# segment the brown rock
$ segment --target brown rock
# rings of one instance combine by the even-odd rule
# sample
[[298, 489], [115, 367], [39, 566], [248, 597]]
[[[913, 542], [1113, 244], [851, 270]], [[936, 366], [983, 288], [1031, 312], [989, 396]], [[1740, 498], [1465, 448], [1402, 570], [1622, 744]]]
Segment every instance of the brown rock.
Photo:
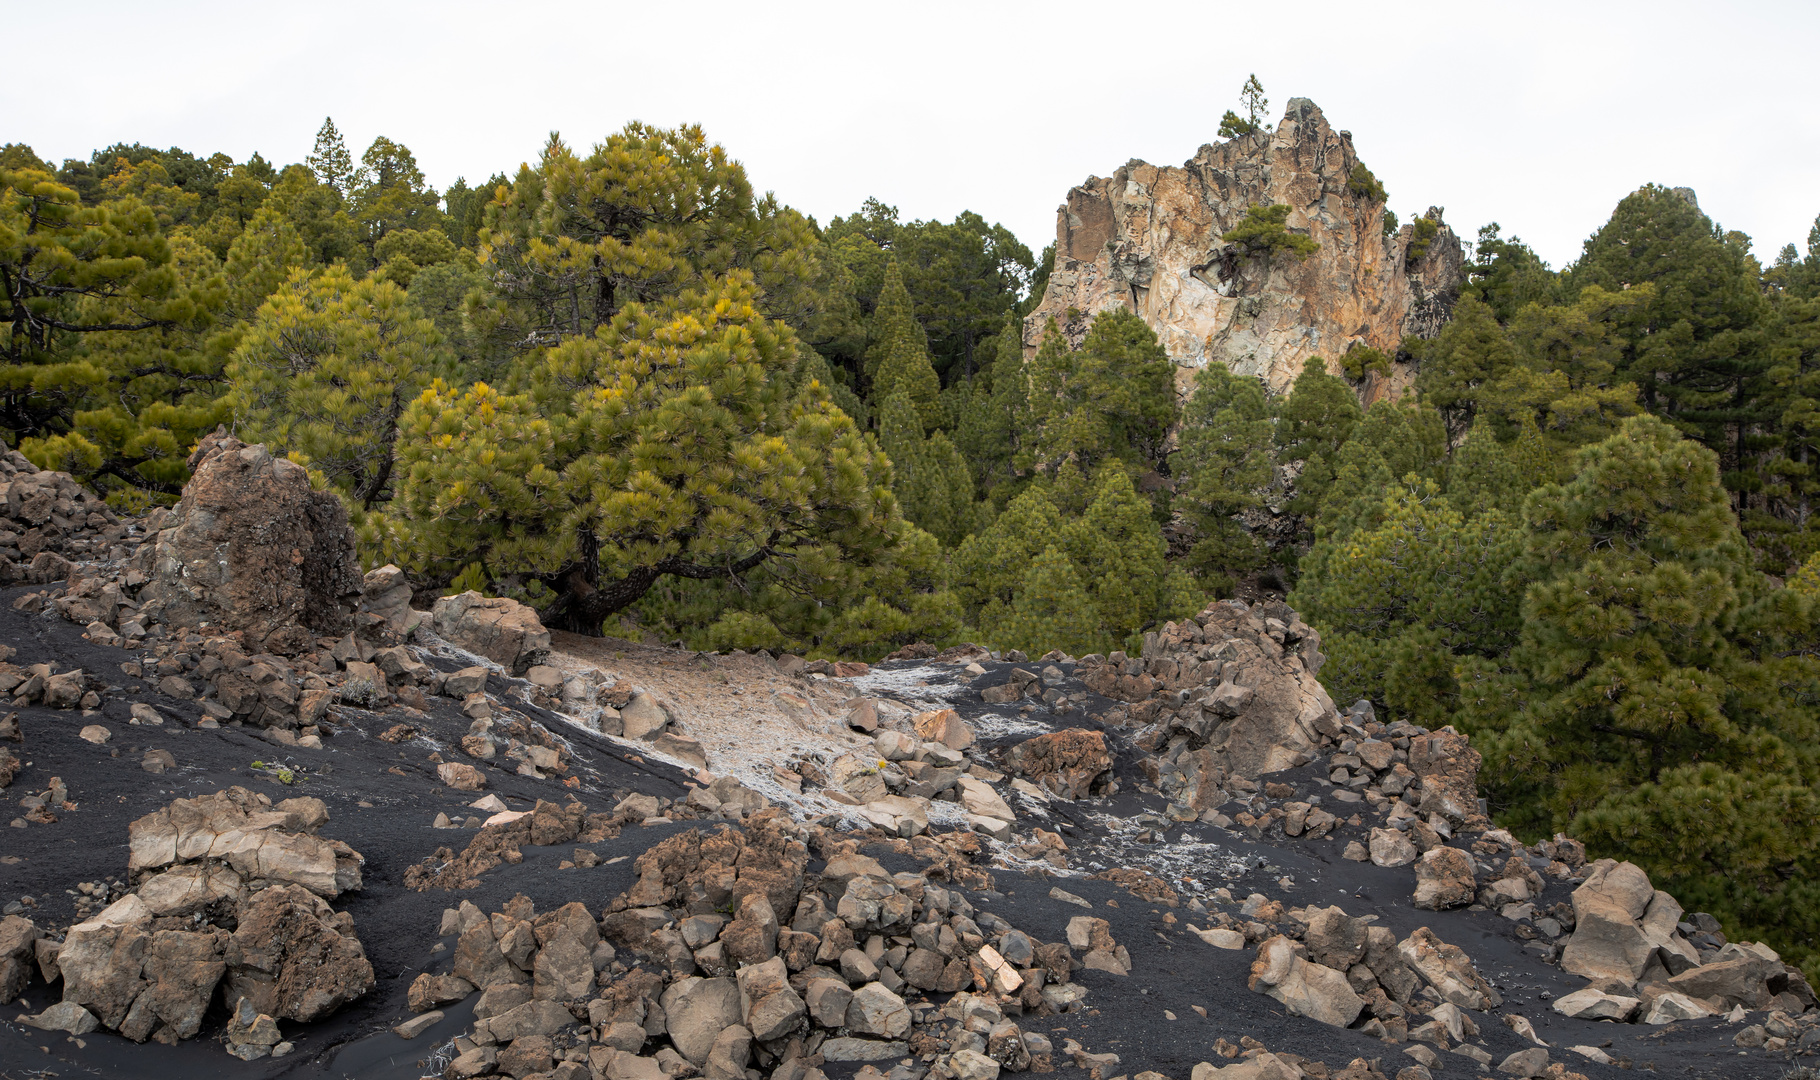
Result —
[[1417, 882], [1413, 902], [1415, 907], [1433, 910], [1439, 910], [1471, 904], [1476, 894], [1473, 862], [1470, 855], [1456, 848], [1441, 846], [1426, 852], [1415, 864]]
[[475, 986], [467, 980], [455, 974], [437, 975], [425, 972], [419, 975], [412, 983], [407, 993], [407, 1003], [413, 1013], [423, 1013], [434, 1009], [438, 1006], [462, 1000], [475, 991]]
[[321, 1019], [373, 987], [375, 975], [353, 930], [352, 917], [332, 910], [322, 899], [297, 886], [275, 885], [255, 895], [240, 911], [238, 926], [227, 947], [227, 993], [230, 999], [247, 998], [259, 1011], [278, 1018], [309, 1022]]
[[1084, 729], [1070, 729], [1035, 737], [1013, 746], [1004, 757], [1009, 768], [1056, 795], [1069, 799], [1079, 799], [1091, 794], [1096, 784], [1103, 788], [1114, 764], [1101, 732]]
[[317, 635], [343, 632], [360, 585], [352, 532], [343, 506], [332, 493], [313, 491], [305, 469], [258, 446], [249, 446], [220, 430], [205, 437], [189, 460], [193, 474], [165, 529], [146, 545], [152, 549], [150, 575], [141, 599], [162, 603], [165, 624], [189, 628], [205, 622], [221, 628], [244, 631], [249, 642], [266, 652], [293, 656], [312, 646]]
[[458, 762], [445, 762], [437, 766], [438, 777], [447, 787], [464, 791], [477, 791], [483, 789], [486, 783], [484, 774], [474, 766]]

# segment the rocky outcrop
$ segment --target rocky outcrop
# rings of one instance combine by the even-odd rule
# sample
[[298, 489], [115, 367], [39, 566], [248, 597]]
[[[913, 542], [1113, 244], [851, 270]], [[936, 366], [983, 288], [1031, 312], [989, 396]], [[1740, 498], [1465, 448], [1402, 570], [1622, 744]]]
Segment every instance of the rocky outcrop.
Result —
[[343, 632], [362, 585], [346, 511], [333, 493], [314, 491], [303, 467], [218, 431], [204, 438], [189, 461], [193, 476], [156, 541], [141, 548], [134, 565], [148, 580], [140, 599], [168, 625], [243, 631], [249, 647], [287, 657], [313, 647], [318, 634]]
[[71, 562], [106, 558], [128, 530], [96, 494], [79, 484], [68, 473], [40, 470], [16, 450], [0, 451], [0, 587], [23, 583], [49, 583], [66, 577]]
[[1252, 606], [1236, 600], [1215, 603], [1195, 617], [1145, 635], [1143, 656], [1084, 657], [1075, 673], [1095, 693], [1129, 703], [1124, 722], [1148, 726], [1137, 738], [1138, 746], [1157, 754], [1160, 786], [1178, 802], [1177, 816], [1198, 816], [1225, 801], [1224, 780], [1234, 776], [1248, 779], [1307, 763], [1325, 741], [1335, 741], [1342, 732], [1333, 702], [1316, 677], [1323, 661], [1319, 635], [1281, 602]]
[[32, 1021], [51, 1030], [108, 1028], [136, 1041], [172, 1042], [194, 1036], [218, 993], [246, 1022], [229, 1031], [229, 1050], [242, 1058], [265, 1056], [278, 1043], [277, 1020], [309, 1022], [321, 1019], [371, 988], [375, 977], [348, 914], [335, 912], [323, 899], [360, 886], [360, 856], [344, 844], [313, 835], [329, 816], [320, 799], [298, 797], [273, 805], [262, 796], [238, 787], [170, 805], [133, 823], [129, 833], [129, 868], [137, 888], [70, 929], [60, 943], [44, 939], [32, 922], [14, 917], [0, 922], [0, 1001], [10, 1000], [24, 985], [28, 954], [48, 978], [62, 983], [62, 1001]]
[[[1310, 356], [1322, 356], [1336, 373], [1340, 357], [1357, 344], [1393, 354], [1404, 337], [1433, 335], [1446, 320], [1463, 278], [1461, 245], [1436, 208], [1389, 236], [1383, 233], [1385, 204], [1379, 194], [1351, 181], [1359, 160], [1349, 132], [1334, 130], [1314, 102], [1296, 97], [1275, 129], [1204, 147], [1179, 168], [1134, 161], [1072, 189], [1058, 212], [1056, 252], [1046, 292], [1024, 327], [1026, 355], [1033, 355], [1051, 318], [1076, 342], [1095, 313], [1119, 307], [1137, 312], [1153, 329], [1178, 369], [1178, 384], [1186, 388], [1194, 370], [1216, 361], [1284, 393]], [[1290, 206], [1286, 227], [1320, 245], [1308, 258], [1249, 256], [1221, 239], [1257, 204]], [[1372, 376], [1362, 389], [1367, 400], [1398, 392], [1410, 379], [1407, 365], [1398, 364], [1390, 376]]]

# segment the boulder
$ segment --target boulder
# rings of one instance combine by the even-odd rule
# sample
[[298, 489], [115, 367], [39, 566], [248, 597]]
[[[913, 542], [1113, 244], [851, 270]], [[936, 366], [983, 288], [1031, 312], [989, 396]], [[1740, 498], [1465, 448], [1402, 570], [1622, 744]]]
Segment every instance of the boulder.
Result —
[[1634, 984], [1643, 973], [1656, 947], [1639, 924], [1656, 895], [1645, 873], [1631, 863], [1600, 859], [1572, 896], [1576, 926], [1561, 955], [1562, 970], [1590, 979], [1615, 979]]
[[396, 565], [388, 564], [365, 574], [360, 589], [359, 611], [375, 615], [384, 620], [388, 629], [399, 635], [406, 634], [423, 618], [423, 614], [412, 610], [410, 604], [413, 592], [404, 572]]
[[321, 1019], [372, 988], [376, 977], [353, 930], [352, 916], [334, 911], [319, 896], [293, 885], [275, 885], [260, 892], [240, 910], [238, 924], [226, 948], [228, 1000], [247, 999], [261, 1012], [283, 1019], [310, 1022]]
[[1642, 1019], [1643, 1023], [1651, 1025], [1664, 1025], [1682, 1020], [1699, 1019], [1715, 1015], [1713, 1010], [1685, 994], [1670, 991], [1659, 994], [1651, 1001]]
[[0, 1004], [7, 1004], [17, 998], [30, 981], [32, 968], [36, 961], [36, 944], [41, 936], [33, 921], [16, 915], [10, 915], [0, 919]]
[[925, 742], [941, 744], [951, 750], [963, 750], [974, 744], [974, 734], [965, 721], [952, 709], [939, 709], [918, 714], [912, 718], [911, 723], [917, 737]]
[[1403, 832], [1392, 828], [1375, 827], [1370, 831], [1368, 848], [1371, 862], [1380, 867], [1398, 867], [1408, 865], [1417, 859], [1418, 853], [1414, 845]]
[[1398, 944], [1397, 950], [1400, 957], [1434, 989], [1443, 1000], [1462, 1008], [1482, 1011], [1502, 1004], [1502, 998], [1476, 970], [1467, 954], [1458, 947], [1444, 943], [1428, 927], [1421, 927]]
[[453, 789], [463, 791], [475, 791], [483, 789], [486, 784], [485, 774], [474, 766], [459, 762], [445, 762], [438, 765], [437, 774], [442, 783]]
[[499, 664], [516, 674], [522, 674], [549, 655], [551, 638], [532, 609], [509, 598], [488, 598], [473, 590], [456, 595], [440, 598], [434, 603], [430, 616], [430, 628], [440, 637], [451, 644]]
[[663, 708], [647, 693], [641, 691], [634, 694], [630, 701], [619, 710], [623, 725], [623, 736], [628, 739], [653, 739], [666, 729], [671, 719]]
[[1589, 987], [1563, 996], [1554, 1001], [1552, 1007], [1558, 1013], [1571, 1018], [1590, 1020], [1610, 1020], [1627, 1023], [1636, 1013], [1641, 1004], [1638, 998], [1611, 994]]
[[683, 1057], [699, 1067], [707, 1062], [717, 1037], [723, 1031], [742, 1022], [741, 998], [738, 983], [732, 978], [689, 978], [677, 980], [664, 990], [660, 1000], [671, 1040]]
[[1102, 732], [1086, 729], [1070, 729], [1031, 738], [1015, 745], [1005, 753], [1006, 766], [1055, 795], [1068, 799], [1080, 799], [1092, 794], [1096, 786], [1103, 788], [1111, 773], [1113, 762]]
[[1255, 992], [1265, 994], [1282, 1003], [1289, 1014], [1305, 1016], [1336, 1027], [1347, 1027], [1357, 1018], [1365, 1003], [1352, 988], [1343, 973], [1308, 960], [1302, 955], [1296, 942], [1279, 934], [1261, 943], [1250, 971], [1248, 987]]
[[1728, 1006], [1742, 1006], [1747, 1009], [1765, 1008], [1772, 995], [1768, 985], [1770, 979], [1784, 975], [1783, 964], [1753, 956], [1692, 968], [1670, 978], [1666, 984], [1669, 990], [1697, 999], [1720, 999]]
[[250, 647], [280, 655], [295, 655], [315, 646], [317, 636], [344, 632], [361, 587], [353, 536], [343, 504], [333, 493], [313, 491], [305, 468], [218, 430], [203, 439], [188, 461], [193, 473], [165, 528], [139, 549], [150, 569], [140, 600], [160, 607], [165, 624], [185, 628], [209, 624], [212, 628], [243, 631]]
[[1432, 848], [1414, 863], [1417, 882], [1413, 900], [1414, 907], [1432, 910], [1440, 910], [1472, 904], [1476, 894], [1473, 860], [1469, 853], [1443, 845]]

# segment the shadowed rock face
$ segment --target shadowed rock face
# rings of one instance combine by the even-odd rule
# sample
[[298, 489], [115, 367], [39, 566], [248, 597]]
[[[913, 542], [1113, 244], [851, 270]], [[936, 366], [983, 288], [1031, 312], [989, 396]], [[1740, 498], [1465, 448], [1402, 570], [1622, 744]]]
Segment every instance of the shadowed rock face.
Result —
[[140, 548], [141, 569], [150, 577], [143, 599], [158, 605], [165, 623], [182, 628], [206, 623], [225, 629], [246, 631], [249, 644], [275, 654], [292, 655], [314, 644], [316, 635], [343, 632], [362, 585], [346, 511], [332, 493], [313, 491], [303, 467], [219, 431], [205, 437], [190, 460], [194, 475], [156, 542]]
[[[1313, 101], [1292, 98], [1278, 129], [1203, 147], [1181, 167], [1156, 166], [1136, 160], [1072, 189], [1058, 212], [1056, 253], [1046, 293], [1023, 327], [1026, 356], [1033, 355], [1051, 318], [1077, 343], [1094, 313], [1121, 307], [1138, 313], [1156, 332], [1178, 369], [1178, 385], [1186, 389], [1194, 370], [1212, 361], [1265, 381], [1273, 392], [1286, 392], [1309, 356], [1322, 355], [1337, 374], [1339, 358], [1356, 343], [1392, 353], [1405, 336], [1429, 337], [1445, 323], [1464, 276], [1460, 242], [1435, 207], [1426, 214], [1439, 226], [1424, 248], [1412, 222], [1388, 237], [1382, 233], [1384, 202], [1348, 188], [1351, 171], [1359, 161], [1348, 132], [1333, 130]], [[1246, 256], [1220, 239], [1256, 204], [1289, 204], [1288, 229], [1316, 240], [1320, 250], [1300, 262], [1291, 255]], [[1413, 374], [1400, 363], [1389, 376], [1370, 375], [1362, 391], [1367, 401], [1401, 392]]]

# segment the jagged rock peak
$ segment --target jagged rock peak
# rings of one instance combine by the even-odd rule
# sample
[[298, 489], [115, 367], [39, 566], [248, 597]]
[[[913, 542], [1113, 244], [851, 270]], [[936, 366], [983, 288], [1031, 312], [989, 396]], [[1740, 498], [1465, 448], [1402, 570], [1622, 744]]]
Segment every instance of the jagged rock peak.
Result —
[[[1185, 391], [1195, 369], [1216, 360], [1240, 374], [1262, 378], [1273, 392], [1285, 392], [1310, 355], [1322, 356], [1335, 374], [1347, 349], [1363, 344], [1393, 355], [1404, 337], [1432, 335], [1447, 320], [1464, 275], [1460, 241], [1433, 207], [1424, 216], [1435, 228], [1408, 222], [1390, 236], [1383, 232], [1385, 200], [1367, 186], [1350, 183], [1358, 158], [1349, 131], [1335, 131], [1312, 100], [1293, 98], [1277, 128], [1203, 146], [1180, 168], [1135, 161], [1072, 189], [1058, 212], [1056, 254], [1044, 299], [1024, 323], [1026, 354], [1033, 355], [1051, 318], [1076, 342], [1095, 313], [1122, 307], [1137, 312], [1155, 330], [1178, 369], [1178, 383]], [[1243, 220], [1250, 205], [1289, 204], [1286, 227], [1320, 245], [1309, 257], [1248, 255], [1220, 238]], [[1409, 364], [1399, 362], [1388, 376], [1370, 374], [1360, 389], [1365, 400], [1397, 395], [1411, 380]]]

